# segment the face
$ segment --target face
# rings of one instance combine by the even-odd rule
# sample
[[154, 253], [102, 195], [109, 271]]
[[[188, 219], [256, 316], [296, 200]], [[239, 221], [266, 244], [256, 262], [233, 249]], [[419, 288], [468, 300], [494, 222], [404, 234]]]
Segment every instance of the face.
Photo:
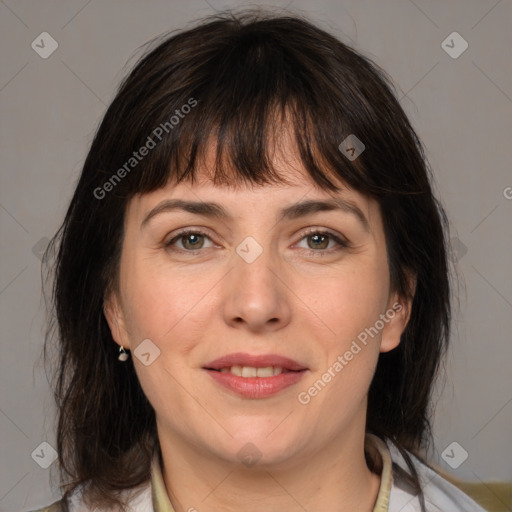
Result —
[[[337, 194], [323, 191], [289, 159], [275, 159], [275, 168], [294, 178], [293, 184], [238, 188], [214, 186], [206, 176], [196, 183], [169, 184], [158, 190], [132, 199], [126, 211], [119, 293], [107, 298], [105, 312], [115, 341], [132, 351], [132, 359], [143, 390], [156, 411], [159, 438], [172, 445], [188, 444], [203, 455], [237, 463], [251, 441], [261, 464], [283, 465], [314, 453], [349, 434], [364, 431], [367, 394], [380, 352], [396, 348], [406, 323], [407, 305], [391, 292], [382, 219], [377, 202], [345, 187]], [[215, 216], [207, 209], [197, 213], [166, 205], [166, 201], [179, 200], [198, 203], [216, 203]], [[299, 203], [338, 200], [339, 209], [295, 208]], [[211, 362], [235, 354], [239, 354], [216, 364]], [[296, 367], [283, 360], [279, 356], [295, 361]]]

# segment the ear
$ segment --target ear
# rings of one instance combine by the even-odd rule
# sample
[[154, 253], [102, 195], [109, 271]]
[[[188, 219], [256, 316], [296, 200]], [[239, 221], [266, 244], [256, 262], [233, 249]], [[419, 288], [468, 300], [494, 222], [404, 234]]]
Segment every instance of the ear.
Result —
[[380, 352], [388, 352], [396, 348], [400, 342], [400, 338], [406, 327], [409, 321], [411, 313], [413, 299], [415, 294], [417, 280], [415, 276], [408, 274], [409, 292], [406, 297], [399, 296], [397, 293], [391, 293], [388, 302], [388, 308], [384, 314], [387, 319], [387, 323], [385, 320], [385, 326], [382, 331], [381, 340]]
[[124, 317], [117, 294], [115, 292], [111, 292], [104, 300], [103, 311], [111, 332], [113, 338], [117, 344], [125, 348], [130, 349], [130, 344], [127, 333]]

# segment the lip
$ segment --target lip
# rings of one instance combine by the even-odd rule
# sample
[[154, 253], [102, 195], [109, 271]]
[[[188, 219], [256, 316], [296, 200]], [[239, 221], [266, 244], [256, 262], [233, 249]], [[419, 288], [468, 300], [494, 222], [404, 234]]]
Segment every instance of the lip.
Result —
[[[271, 396], [297, 383], [304, 375], [308, 369], [296, 361], [286, 357], [274, 354], [252, 355], [245, 353], [233, 353], [211, 361], [203, 368], [218, 384], [244, 398], [263, 398]], [[285, 371], [281, 374], [268, 377], [242, 377], [229, 373], [223, 373], [218, 370], [227, 367], [231, 367], [236, 365], [260, 368], [271, 366], [280, 367]]]
[[214, 360], [206, 364], [203, 368], [209, 370], [219, 370], [226, 367], [241, 366], [260, 368], [271, 366], [278, 367], [288, 370], [297, 372], [309, 369], [296, 361], [287, 357], [275, 354], [252, 355], [245, 353], [237, 352], [239, 353], [232, 353]]
[[307, 370], [296, 371], [292, 371], [269, 377], [240, 377], [230, 373], [222, 373], [216, 370], [206, 369], [207, 373], [218, 383], [229, 390], [244, 398], [265, 398], [275, 394], [296, 383], [303, 377]]

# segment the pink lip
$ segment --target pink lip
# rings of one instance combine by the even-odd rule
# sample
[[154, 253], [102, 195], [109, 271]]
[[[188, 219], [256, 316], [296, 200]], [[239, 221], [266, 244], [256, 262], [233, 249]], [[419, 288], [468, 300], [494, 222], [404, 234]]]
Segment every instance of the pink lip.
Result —
[[[210, 362], [203, 367], [211, 376], [214, 380], [224, 387], [244, 398], [264, 398], [272, 395], [296, 383], [301, 379], [308, 368], [289, 358], [283, 356], [270, 354], [264, 355], [252, 355], [244, 353], [233, 353]], [[227, 372], [223, 373], [218, 370], [223, 368], [235, 366], [246, 366], [260, 368], [272, 366], [283, 368], [283, 373], [269, 377], [240, 377]]]
[[246, 366], [250, 367], [261, 368], [270, 366], [277, 367], [292, 371], [297, 371], [306, 370], [306, 367], [291, 359], [283, 356], [271, 354], [261, 355], [252, 355], [245, 353], [233, 353], [214, 360], [210, 362], [203, 367], [205, 369], [210, 369], [219, 370], [226, 367], [239, 366]]
[[228, 373], [224, 373], [214, 370], [207, 370], [208, 374], [222, 386], [245, 398], [264, 398], [272, 395], [298, 382], [306, 372], [306, 370], [298, 371], [291, 371], [270, 377], [241, 377]]

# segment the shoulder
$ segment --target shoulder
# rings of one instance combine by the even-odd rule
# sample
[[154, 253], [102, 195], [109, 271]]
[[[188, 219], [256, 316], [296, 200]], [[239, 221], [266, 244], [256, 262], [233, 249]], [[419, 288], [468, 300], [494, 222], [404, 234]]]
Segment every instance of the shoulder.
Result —
[[[438, 473], [431, 469], [412, 454], [409, 454], [417, 471], [424, 492], [426, 508], [428, 512], [472, 512], [487, 512], [482, 507], [461, 490], [451, 483]], [[389, 512], [399, 511], [404, 512], [416, 512], [419, 508], [419, 500], [403, 480], [393, 470], [393, 483], [390, 494], [389, 505]], [[409, 474], [408, 466], [396, 446], [391, 441], [386, 440], [390, 453], [393, 466], [399, 466]]]
[[[127, 505], [127, 512], [153, 512], [151, 489], [151, 484], [148, 482], [135, 488], [126, 489], [120, 492], [120, 496]], [[62, 499], [55, 502], [48, 506], [29, 512], [90, 512], [90, 507], [85, 504], [82, 495], [81, 489], [79, 487], [71, 496], [69, 500]], [[93, 512], [115, 512], [113, 508], [95, 508]]]
[[55, 502], [48, 506], [31, 511], [29, 512], [67, 512], [68, 510], [67, 504], [64, 499], [63, 501], [62, 499]]

